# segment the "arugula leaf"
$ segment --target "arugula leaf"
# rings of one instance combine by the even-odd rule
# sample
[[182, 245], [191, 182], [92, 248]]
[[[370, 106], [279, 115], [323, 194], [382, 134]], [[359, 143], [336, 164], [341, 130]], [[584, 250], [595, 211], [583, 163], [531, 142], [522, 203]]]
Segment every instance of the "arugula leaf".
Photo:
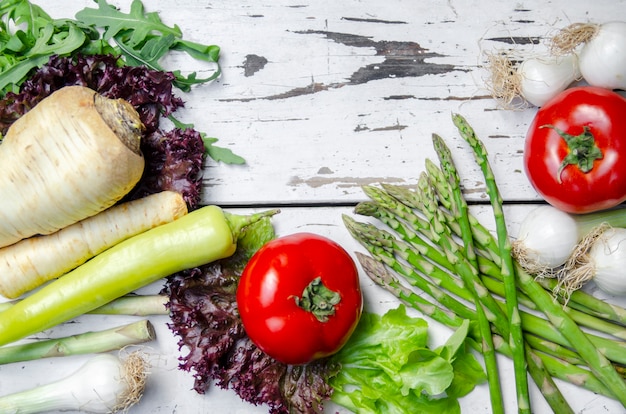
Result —
[[158, 61], [172, 50], [181, 51], [188, 54], [195, 59], [215, 63], [216, 67], [211, 76], [199, 79], [195, 71], [186, 76], [177, 70], [172, 72], [175, 77], [174, 85], [183, 91], [188, 92], [192, 85], [209, 82], [217, 78], [222, 73], [218, 63], [220, 48], [215, 45], [208, 45], [182, 40], [182, 32], [178, 26], [171, 27], [163, 23], [158, 14], [154, 12], [146, 13], [141, 0], [133, 0], [129, 13], [123, 13], [103, 0], [98, 0], [98, 9], [86, 8], [76, 13], [76, 19], [84, 24], [104, 28], [103, 40], [112, 41], [116, 44], [118, 52], [128, 65], [144, 65], [154, 70], [165, 71]]
[[178, 27], [170, 27], [164, 24], [156, 12], [146, 13], [143, 5], [140, 0], [134, 0], [131, 4], [130, 12], [125, 14], [106, 2], [106, 0], [98, 0], [98, 9], [86, 8], [78, 12], [75, 16], [77, 20], [89, 25], [106, 28], [103, 37], [106, 40], [112, 39], [122, 32], [130, 33], [128, 37], [128, 44], [131, 46], [137, 46], [143, 42], [155, 32], [161, 35], [166, 35], [170, 34], [176, 37], [182, 37], [182, 33]]
[[245, 159], [240, 156], [235, 154], [229, 149], [214, 145], [212, 144], [218, 140], [215, 138], [207, 138], [205, 134], [201, 133], [204, 143], [205, 143], [206, 153], [215, 161], [233, 165], [240, 165], [245, 164]]
[[408, 316], [404, 304], [381, 315], [364, 313], [356, 330], [347, 343], [331, 360], [341, 365], [341, 371], [329, 381], [334, 390], [331, 400], [358, 413], [412, 413], [460, 414], [458, 398], [470, 392], [477, 384], [485, 381], [486, 375], [466, 343], [469, 321], [463, 324], [447, 341], [444, 345], [434, 350], [428, 349], [428, 326], [425, 320]]
[[54, 20], [40, 7], [32, 4], [26, 0], [13, 0], [11, 1], [3, 1], [0, 7], [0, 60], [0, 90], [2, 95], [9, 91], [17, 92], [21, 83], [25, 80], [31, 71], [44, 65], [52, 54], [66, 56], [84, 45], [91, 33], [87, 30], [87, 34], [78, 26], [69, 20]]
[[[172, 51], [185, 53], [195, 60], [212, 63], [214, 67], [208, 76], [200, 78], [195, 71], [185, 75], [179, 70], [168, 71], [175, 77], [172, 84], [183, 92], [189, 92], [192, 86], [213, 81], [222, 74], [219, 63], [220, 47], [184, 40], [180, 29], [176, 24], [172, 27], [164, 24], [156, 12], [146, 12], [141, 0], [132, 0], [129, 13], [123, 13], [105, 0], [97, 0], [97, 8], [85, 8], [76, 14], [75, 19], [53, 19], [40, 7], [25, 0], [0, 0], [0, 99], [10, 92], [18, 93], [23, 82], [39, 68], [43, 67], [55, 55], [75, 58], [80, 55], [111, 55], [120, 60], [124, 66], [144, 66], [152, 70], [167, 72], [160, 64], [161, 59]], [[228, 149], [213, 145], [218, 139], [208, 138], [202, 133], [207, 155], [217, 161], [232, 164], [244, 164], [245, 160]]]
[[220, 47], [213, 45], [206, 45], [185, 40], [179, 27], [166, 25], [156, 12], [146, 12], [141, 0], [133, 0], [128, 13], [122, 12], [105, 0], [97, 0], [97, 8], [85, 8], [77, 13], [74, 20], [66, 19], [53, 19], [40, 7], [31, 3], [27, 0], [3, 0], [0, 4], [0, 96], [9, 91], [16, 92], [32, 70], [40, 67], [53, 55], [68, 56], [76, 53], [89, 54], [112, 54], [123, 59], [125, 64], [135, 66], [144, 65], [153, 70], [165, 71], [158, 61], [171, 51], [179, 51], [187, 54], [196, 60], [215, 63], [215, 68], [208, 77], [198, 77], [195, 71], [186, 76], [179, 71], [172, 71], [175, 77], [174, 85], [184, 92], [188, 92], [192, 85], [207, 83], [217, 78], [221, 73], [219, 62]]

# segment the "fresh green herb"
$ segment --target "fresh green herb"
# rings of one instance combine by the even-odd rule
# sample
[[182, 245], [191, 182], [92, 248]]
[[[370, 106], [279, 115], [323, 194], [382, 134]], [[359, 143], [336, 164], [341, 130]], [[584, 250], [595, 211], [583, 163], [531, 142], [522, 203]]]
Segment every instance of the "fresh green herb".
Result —
[[[76, 13], [76, 19], [84, 25], [105, 30], [101, 38], [106, 42], [113, 41], [116, 46], [114, 51], [123, 56], [127, 65], [135, 66], [144, 65], [154, 70], [164, 71], [159, 62], [161, 58], [171, 51], [178, 51], [186, 53], [195, 59], [217, 64], [221, 48], [215, 45], [206, 45], [189, 41], [183, 39], [183, 34], [178, 26], [171, 27], [164, 24], [156, 12], [146, 13], [140, 0], [133, 0], [129, 13], [123, 13], [103, 0], [98, 0], [98, 9], [86, 8]], [[174, 85], [183, 91], [189, 91], [192, 85], [204, 83], [214, 80], [220, 75], [220, 67], [216, 64], [216, 70], [207, 78], [198, 78], [196, 71], [186, 76], [178, 70], [172, 71], [175, 76]]]
[[347, 343], [332, 359], [341, 364], [341, 371], [329, 380], [334, 389], [331, 400], [358, 413], [460, 413], [458, 399], [473, 390], [476, 385], [485, 381], [486, 377], [483, 369], [472, 353], [468, 352], [466, 340], [470, 324], [466, 319], [445, 344], [435, 349], [428, 348], [428, 324], [424, 319], [408, 316], [404, 304], [384, 314], [364, 313], [355, 332]]
[[219, 59], [220, 49], [217, 45], [208, 45], [184, 40], [182, 32], [178, 26], [171, 27], [163, 23], [158, 14], [154, 12], [146, 13], [140, 0], [133, 0], [129, 13], [123, 13], [103, 0], [97, 0], [98, 8], [86, 8], [78, 12], [75, 20], [67, 19], [53, 19], [40, 7], [31, 3], [27, 0], [7, 0], [0, 4], [0, 92], [3, 96], [8, 91], [17, 92], [32, 70], [46, 64], [52, 55], [68, 56], [80, 53], [87, 55], [100, 54], [112, 54], [122, 59], [126, 65], [133, 66], [144, 65], [154, 70], [165, 71], [158, 62], [163, 57], [171, 51], [183, 52], [197, 60], [214, 64], [215, 68], [209, 77], [198, 78], [196, 71], [185, 76], [178, 70], [171, 71], [175, 77], [174, 85], [186, 93], [192, 85], [210, 82], [220, 75]]

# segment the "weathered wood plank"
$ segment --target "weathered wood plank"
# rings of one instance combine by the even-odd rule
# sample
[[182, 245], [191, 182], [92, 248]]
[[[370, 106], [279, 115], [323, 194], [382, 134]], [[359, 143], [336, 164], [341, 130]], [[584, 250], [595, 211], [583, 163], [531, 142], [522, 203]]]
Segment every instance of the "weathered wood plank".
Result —
[[[178, 115], [247, 159], [246, 166], [223, 166], [210, 161], [206, 164], [204, 202], [226, 205], [321, 203], [352, 203], [363, 198], [359, 185], [383, 180], [412, 186], [423, 167], [425, 157], [434, 157], [429, 138], [434, 131], [445, 137], [452, 146], [464, 177], [463, 184], [467, 197], [477, 202], [485, 198], [483, 181], [466, 147], [458, 139], [449, 118], [452, 111], [465, 115], [487, 145], [505, 200], [538, 200], [523, 173], [521, 160], [524, 136], [535, 109], [519, 111], [501, 110], [485, 89], [484, 52], [516, 47], [539, 53], [546, 36], [571, 22], [614, 19], [618, 10], [625, 14], [625, 1], [554, 1], [547, 4], [537, 1], [515, 2], [359, 1], [277, 2], [171, 1], [156, 0], [148, 3], [147, 9], [161, 12], [165, 22], [179, 24], [188, 39], [221, 45], [223, 76], [212, 85], [200, 87], [184, 97], [187, 108]], [[177, 68], [206, 71], [196, 63], [174, 56], [168, 63]], [[71, 0], [53, 12], [64, 16], [88, 3], [81, 0]]]

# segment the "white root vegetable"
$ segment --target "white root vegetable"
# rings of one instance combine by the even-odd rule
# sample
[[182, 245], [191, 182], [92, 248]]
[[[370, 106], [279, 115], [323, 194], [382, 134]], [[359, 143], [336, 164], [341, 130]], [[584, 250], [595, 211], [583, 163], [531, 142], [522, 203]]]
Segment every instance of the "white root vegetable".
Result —
[[519, 65], [517, 70], [519, 74], [520, 90], [521, 95], [525, 100], [534, 105], [540, 107], [563, 91], [581, 76], [578, 63], [578, 57], [574, 54], [562, 56], [538, 57], [528, 58]]
[[540, 107], [564, 90], [581, 77], [576, 54], [573, 53], [561, 56], [530, 56], [521, 58], [521, 63], [517, 64], [512, 57], [505, 54], [489, 55], [489, 68], [491, 79], [488, 86], [493, 97], [507, 107], [515, 106], [515, 102], [521, 100], [520, 107], [525, 102]]
[[0, 248], [37, 234], [49, 234], [110, 207], [131, 190], [141, 177], [144, 167], [144, 160], [139, 148], [141, 133], [143, 126], [135, 109], [126, 101], [108, 99], [87, 88], [80, 86], [69, 86], [55, 92], [43, 100], [14, 123], [9, 129], [0, 146], [0, 163], [2, 170], [0, 177]]
[[559, 31], [552, 40], [552, 48], [555, 54], [570, 53], [581, 45], [579, 53], [579, 65], [582, 76], [589, 85], [603, 87], [609, 89], [626, 89], [626, 21], [613, 21], [602, 24], [575, 23]]
[[580, 249], [580, 243], [589, 237], [592, 231], [602, 225], [608, 225], [618, 227], [626, 226], [626, 209], [616, 209], [587, 214], [570, 214], [549, 205], [545, 205], [532, 210], [521, 223], [517, 238], [512, 244], [512, 254], [521, 266], [531, 274], [550, 277], [557, 277], [564, 265], [569, 261], [576, 250]]
[[187, 213], [187, 205], [179, 192], [165, 191], [136, 200], [116, 205], [102, 212], [64, 228], [50, 235], [34, 236], [0, 249], [0, 295], [12, 299], [70, 271], [106, 249], [130, 237], [160, 225], [173, 221]]
[[626, 229], [601, 225], [583, 240], [565, 265], [559, 276], [559, 288], [569, 293], [581, 288], [592, 279], [598, 287], [605, 292], [614, 295], [626, 295], [626, 278], [624, 274], [626, 267]]
[[578, 229], [575, 218], [571, 215], [548, 205], [537, 208], [529, 213], [521, 223], [517, 239], [512, 243], [512, 253], [521, 266], [531, 274], [545, 276], [553, 276], [553, 270], [564, 264], [576, 246], [581, 236]]
[[91, 359], [75, 372], [67, 377], [57, 381], [28, 390], [0, 397], [0, 412], [10, 414], [30, 414], [59, 411], [78, 411], [88, 413], [112, 413], [125, 411], [140, 400], [144, 390], [147, 374], [147, 363], [139, 353], [132, 353], [124, 360], [110, 354], [100, 354]]

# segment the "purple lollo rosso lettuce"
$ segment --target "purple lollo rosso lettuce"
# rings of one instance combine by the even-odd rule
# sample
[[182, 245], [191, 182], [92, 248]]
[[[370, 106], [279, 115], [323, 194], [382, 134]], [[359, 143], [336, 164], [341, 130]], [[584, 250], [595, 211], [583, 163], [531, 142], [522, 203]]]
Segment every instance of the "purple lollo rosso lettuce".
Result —
[[144, 176], [135, 188], [127, 196], [125, 200], [140, 198], [146, 195], [166, 190], [173, 190], [181, 193], [191, 210], [199, 206], [202, 174], [202, 165], [205, 155], [205, 147], [200, 133], [192, 128], [184, 129], [176, 128], [167, 132], [160, 129], [159, 125], [161, 116], [169, 116], [178, 108], [183, 106], [183, 101], [172, 92], [174, 77], [171, 73], [152, 70], [146, 68], [121, 65], [118, 59], [110, 55], [79, 55], [74, 57], [53, 56], [47, 64], [35, 71], [31, 77], [23, 83], [18, 94], [10, 92], [0, 101], [0, 132], [3, 136], [13, 122], [53, 92], [65, 86], [74, 85], [86, 86], [109, 98], [122, 98], [131, 103], [138, 112], [145, 127], [141, 148], [146, 162]]

